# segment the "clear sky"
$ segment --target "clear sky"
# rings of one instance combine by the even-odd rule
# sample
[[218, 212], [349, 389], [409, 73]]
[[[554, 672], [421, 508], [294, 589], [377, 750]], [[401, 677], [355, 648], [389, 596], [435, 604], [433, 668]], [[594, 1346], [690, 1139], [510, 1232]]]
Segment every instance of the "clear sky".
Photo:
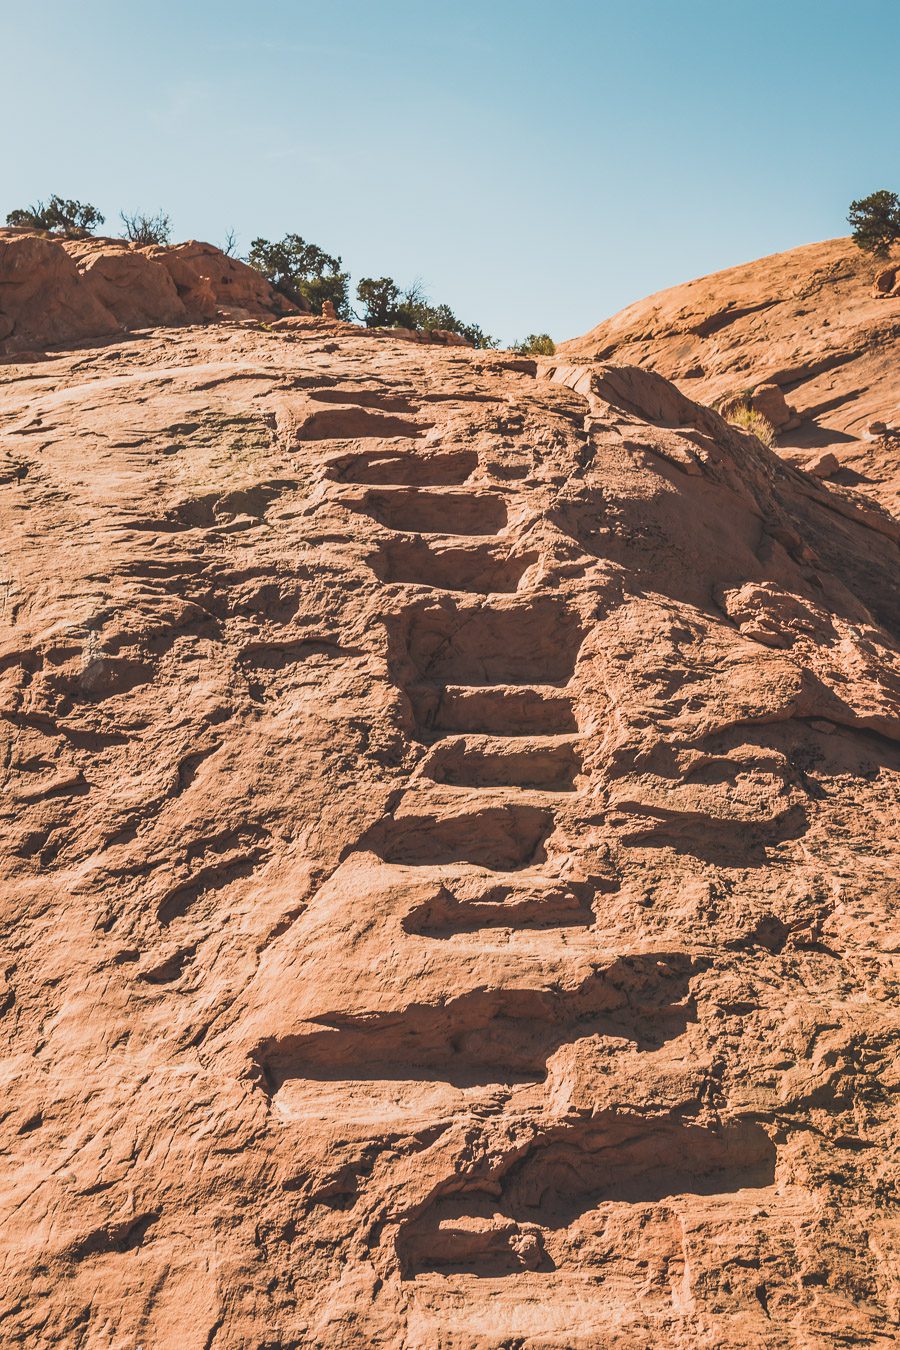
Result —
[[900, 190], [900, 0], [405, 0], [40, 0], [0, 0], [4, 121], [0, 152], [0, 214], [56, 192], [96, 203], [115, 234], [120, 208], [169, 211], [177, 235], [221, 242], [232, 227], [244, 252], [253, 237], [296, 232], [342, 258], [354, 276], [391, 274], [402, 283], [421, 277], [432, 297], [506, 341], [536, 330], [573, 337], [631, 301], [662, 287], [765, 254], [846, 232], [847, 203], [881, 186]]

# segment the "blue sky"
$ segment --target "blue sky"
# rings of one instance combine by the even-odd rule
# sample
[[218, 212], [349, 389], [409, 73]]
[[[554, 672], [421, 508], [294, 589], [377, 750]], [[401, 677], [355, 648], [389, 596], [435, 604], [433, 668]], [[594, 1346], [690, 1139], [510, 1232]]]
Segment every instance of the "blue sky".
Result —
[[421, 278], [432, 296], [506, 341], [534, 330], [573, 337], [631, 301], [667, 285], [774, 251], [844, 233], [848, 201], [884, 185], [900, 191], [900, 0], [451, 0], [243, 0], [157, 0], [152, 6], [129, 0], [0, 0], [5, 121], [0, 153], [0, 214], [54, 192], [95, 202], [115, 234], [120, 208], [169, 211], [177, 235], [221, 242], [232, 227], [243, 252], [256, 234], [274, 238], [293, 230], [343, 258], [353, 274]]

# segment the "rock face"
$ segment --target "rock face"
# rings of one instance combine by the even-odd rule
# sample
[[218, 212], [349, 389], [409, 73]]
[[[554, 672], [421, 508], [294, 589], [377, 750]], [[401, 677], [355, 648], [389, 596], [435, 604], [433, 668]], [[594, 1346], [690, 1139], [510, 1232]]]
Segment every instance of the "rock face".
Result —
[[[2, 1310], [5, 1346], [164, 1350], [376, 1347], [456, 1350], [884, 1346], [897, 1340], [898, 842], [900, 679], [897, 522], [870, 502], [798, 471], [657, 376], [633, 367], [550, 364], [413, 343], [308, 317], [280, 329], [177, 328], [2, 368], [2, 628], [4, 1149]], [[112, 289], [117, 268], [81, 261]]]
[[297, 307], [276, 292], [256, 270], [211, 245], [194, 241], [175, 246], [140, 248], [116, 239], [59, 240], [18, 229], [0, 229], [0, 355], [109, 335], [123, 330], [214, 319], [218, 315], [240, 318], [281, 316], [297, 312]]
[[[743, 394], [768, 415], [779, 432], [778, 446], [799, 453], [831, 452], [837, 460], [836, 482], [866, 490], [896, 511], [900, 495], [900, 260], [876, 270], [876, 265], [848, 239], [836, 239], [778, 254], [672, 288], [631, 305], [584, 336], [559, 345], [566, 356], [637, 364], [672, 379], [691, 397], [706, 404]], [[867, 429], [873, 421], [886, 423], [886, 435], [872, 435]]]
[[875, 298], [900, 297], [900, 265], [890, 265], [879, 270], [874, 279], [872, 293]]

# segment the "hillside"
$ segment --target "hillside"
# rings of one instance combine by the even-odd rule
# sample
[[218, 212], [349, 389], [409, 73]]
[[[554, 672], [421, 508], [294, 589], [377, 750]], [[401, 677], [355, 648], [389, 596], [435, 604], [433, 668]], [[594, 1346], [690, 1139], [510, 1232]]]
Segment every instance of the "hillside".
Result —
[[191, 240], [175, 246], [139, 246], [115, 238], [66, 239], [21, 228], [0, 228], [0, 357], [167, 324], [207, 322], [218, 317], [267, 319], [298, 313], [298, 307], [275, 290], [258, 271], [210, 244]]
[[[813, 463], [827, 452], [839, 461], [834, 481], [870, 492], [896, 511], [900, 498], [900, 260], [879, 265], [844, 238], [793, 249], [662, 291], [630, 306], [582, 336], [561, 344], [559, 350], [570, 357], [639, 365], [672, 379], [690, 398], [709, 403], [774, 384], [780, 388], [791, 412], [796, 414], [778, 436], [779, 451]], [[889, 433], [871, 427], [883, 422]]]
[[3, 1230], [1, 1306], [4, 1346], [163, 1350], [502, 1350], [758, 1350], [893, 1344], [898, 1334], [897, 1090], [900, 725], [899, 524], [870, 500], [804, 474], [646, 370], [434, 347], [309, 316], [219, 316], [8, 353], [0, 369], [2, 846]]

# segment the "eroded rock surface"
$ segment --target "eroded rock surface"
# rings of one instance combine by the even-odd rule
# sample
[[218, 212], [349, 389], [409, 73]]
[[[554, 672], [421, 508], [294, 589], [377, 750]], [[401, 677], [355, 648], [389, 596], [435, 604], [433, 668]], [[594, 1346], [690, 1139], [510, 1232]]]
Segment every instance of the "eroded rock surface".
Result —
[[405, 342], [314, 319], [293, 319], [285, 329], [177, 328], [2, 368], [2, 577], [4, 1177], [2, 1243], [3, 1344], [105, 1350], [348, 1348], [808, 1347], [893, 1344], [898, 1336], [896, 1054], [898, 1024], [897, 823], [900, 723], [898, 523], [872, 503], [799, 472], [658, 377], [638, 369], [548, 364]]
[[581, 337], [560, 344], [559, 351], [566, 356], [636, 364], [672, 379], [692, 398], [705, 403], [741, 396], [747, 398], [769, 417], [778, 432], [777, 447], [809, 458], [811, 467], [827, 450], [837, 461], [829, 474], [836, 482], [866, 490], [896, 512], [900, 499], [900, 257], [880, 266], [847, 239], [836, 239], [791, 250], [670, 288], [631, 305]]
[[21, 353], [135, 329], [214, 319], [218, 316], [275, 318], [296, 313], [298, 308], [279, 293], [254, 269], [210, 244], [194, 241], [172, 246], [139, 247], [117, 238], [62, 239], [9, 228], [0, 230], [0, 354]]

